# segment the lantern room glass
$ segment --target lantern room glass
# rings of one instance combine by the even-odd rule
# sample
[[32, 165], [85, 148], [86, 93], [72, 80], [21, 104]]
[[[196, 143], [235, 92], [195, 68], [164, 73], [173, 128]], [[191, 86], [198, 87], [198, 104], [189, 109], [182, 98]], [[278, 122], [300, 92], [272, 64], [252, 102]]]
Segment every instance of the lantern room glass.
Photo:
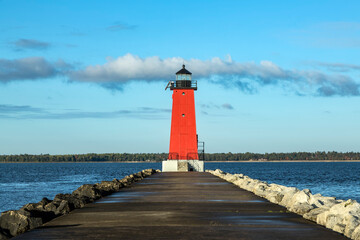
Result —
[[191, 80], [191, 75], [189, 74], [178, 74], [176, 80]]

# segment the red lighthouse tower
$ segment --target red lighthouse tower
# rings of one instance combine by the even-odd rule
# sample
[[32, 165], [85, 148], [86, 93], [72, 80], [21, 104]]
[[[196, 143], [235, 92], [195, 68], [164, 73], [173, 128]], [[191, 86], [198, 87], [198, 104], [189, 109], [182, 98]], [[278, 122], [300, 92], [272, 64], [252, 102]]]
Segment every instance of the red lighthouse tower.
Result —
[[168, 160], [163, 162], [163, 171], [203, 171], [203, 161], [199, 161], [198, 146], [198, 142], [196, 128], [195, 108], [194, 93], [197, 89], [197, 82], [192, 80], [192, 73], [187, 70], [184, 65], [176, 74], [176, 80], [169, 82], [166, 88], [170, 88], [173, 92], [172, 97], [173, 101], [172, 108], [171, 131], [170, 136], [170, 143]]

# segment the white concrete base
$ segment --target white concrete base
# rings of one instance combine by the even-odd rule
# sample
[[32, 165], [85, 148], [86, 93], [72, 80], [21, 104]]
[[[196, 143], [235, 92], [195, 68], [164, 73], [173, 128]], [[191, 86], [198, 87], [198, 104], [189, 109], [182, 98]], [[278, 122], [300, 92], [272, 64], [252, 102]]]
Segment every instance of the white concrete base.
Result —
[[165, 160], [167, 161], [162, 161], [162, 172], [168, 172], [187, 171], [191, 171], [204, 172], [204, 161], [196, 160]]

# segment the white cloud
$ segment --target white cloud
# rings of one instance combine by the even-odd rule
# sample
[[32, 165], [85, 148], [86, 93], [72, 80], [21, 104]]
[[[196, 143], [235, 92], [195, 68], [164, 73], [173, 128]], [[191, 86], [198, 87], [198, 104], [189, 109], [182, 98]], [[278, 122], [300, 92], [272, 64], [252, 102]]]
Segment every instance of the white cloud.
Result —
[[174, 79], [174, 74], [184, 62], [188, 69], [194, 73], [194, 78], [200, 79], [205, 77], [215, 83], [230, 87], [235, 87], [247, 92], [254, 92], [258, 86], [267, 85], [291, 85], [295, 92], [306, 91], [300, 94], [312, 94], [326, 96], [338, 95], [342, 96], [351, 95], [360, 95], [359, 90], [359, 83], [355, 82], [351, 77], [344, 75], [330, 75], [320, 71], [310, 70], [290, 70], [284, 69], [270, 61], [262, 61], [258, 64], [253, 62], [243, 63], [233, 61], [229, 55], [226, 60], [216, 57], [209, 60], [192, 59], [188, 60], [178, 57], [162, 59], [156, 56], [145, 58], [141, 58], [130, 53], [115, 59], [109, 58], [105, 64], [101, 65], [91, 65], [82, 70], [74, 71], [69, 75], [72, 80], [90, 82], [94, 82], [113, 85], [125, 83], [129, 81], [154, 81]]
[[[206, 80], [212, 83], [219, 84], [225, 87], [236, 88], [244, 92], [255, 93], [258, 88], [267, 85], [277, 86], [281, 88], [285, 87], [299, 95], [342, 96], [360, 96], [359, 83], [352, 79], [349, 75], [328, 73], [318, 70], [309, 70], [285, 69], [270, 61], [262, 61], [259, 63], [250, 62], [242, 63], [232, 60], [229, 55], [226, 60], [216, 57], [208, 60], [192, 59], [186, 60], [179, 57], [175, 57], [162, 59], [157, 56], [143, 58], [131, 54], [127, 54], [114, 59], [109, 57], [106, 63], [99, 65], [92, 65], [88, 66], [83, 69], [73, 70], [73, 65], [67, 63], [61, 60], [54, 62], [50, 62], [41, 57], [24, 58], [12, 60], [0, 59], [0, 82], [5, 82], [18, 80], [41, 79], [64, 75], [71, 81], [92, 82], [113, 90], [123, 89], [124, 85], [130, 81], [160, 81], [171, 80], [175, 78], [174, 73], [180, 69], [184, 62], [188, 70], [192, 71], [194, 79]], [[352, 67], [354, 70], [354, 66], [339, 66], [342, 67]]]

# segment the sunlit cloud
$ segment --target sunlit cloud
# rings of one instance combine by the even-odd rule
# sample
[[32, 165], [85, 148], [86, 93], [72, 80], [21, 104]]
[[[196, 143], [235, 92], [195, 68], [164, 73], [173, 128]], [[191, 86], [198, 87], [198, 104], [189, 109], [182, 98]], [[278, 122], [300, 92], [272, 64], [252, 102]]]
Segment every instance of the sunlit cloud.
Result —
[[316, 70], [309, 70], [285, 69], [270, 61], [262, 61], [259, 63], [250, 62], [244, 63], [233, 61], [230, 57], [223, 59], [216, 57], [209, 60], [192, 59], [188, 60], [178, 57], [162, 59], [156, 56], [145, 58], [129, 54], [114, 59], [109, 58], [106, 63], [99, 65], [91, 65], [81, 70], [74, 71], [70, 73], [69, 77], [75, 81], [94, 82], [102, 84], [111, 83], [123, 84], [130, 81], [156, 81], [174, 79], [173, 75], [184, 62], [188, 66], [189, 70], [194, 72], [194, 77], [200, 79], [206, 79], [213, 83], [222, 85], [226, 87], [235, 87], [244, 92], [253, 93], [257, 91], [257, 88], [267, 85], [272, 85], [292, 87], [294, 92], [298, 92], [300, 94], [309, 95], [331, 96], [335, 95], [344, 96], [357, 96], [360, 94], [359, 89], [359, 83], [355, 82], [350, 76], [338, 74], [328, 74], [324, 72]]
[[52, 63], [41, 57], [24, 58], [12, 60], [0, 59], [0, 82], [40, 79], [50, 78], [61, 75], [67, 78], [69, 82], [85, 82], [97, 84], [113, 91], [123, 90], [127, 82], [141, 81], [149, 82], [160, 81], [164, 82], [175, 78], [174, 75], [184, 63], [193, 74], [194, 79], [220, 85], [226, 88], [234, 88], [246, 93], [253, 94], [257, 93], [262, 87], [273, 86], [284, 89], [300, 96], [310, 95], [321, 96], [360, 96], [359, 83], [353, 79], [350, 75], [344, 74], [344, 69], [354, 69], [359, 67], [355, 65], [336, 64], [325, 66], [327, 68], [342, 68], [343, 72], [337, 73], [321, 70], [286, 69], [270, 61], [265, 60], [258, 63], [252, 62], [239, 62], [232, 60], [230, 56], [225, 59], [215, 57], [209, 60], [191, 59], [187, 60], [179, 57], [175, 57], [162, 59], [157, 56], [143, 58], [129, 54], [115, 58], [108, 58], [104, 64], [90, 65], [83, 68], [77, 68], [73, 65], [60, 60]]

